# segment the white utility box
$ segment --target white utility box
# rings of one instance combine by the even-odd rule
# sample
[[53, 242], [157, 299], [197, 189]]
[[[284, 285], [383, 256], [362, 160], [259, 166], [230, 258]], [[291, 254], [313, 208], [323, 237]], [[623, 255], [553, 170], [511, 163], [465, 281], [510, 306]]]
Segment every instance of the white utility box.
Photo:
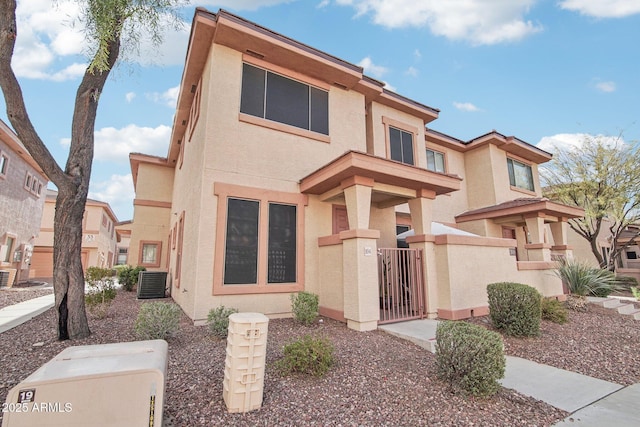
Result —
[[9, 391], [4, 408], [2, 427], [35, 426], [58, 426], [62, 427], [87, 426], [101, 427], [112, 426], [162, 426], [162, 416], [168, 356], [168, 346], [165, 340], [152, 340], [135, 342], [68, 347]]
[[268, 319], [265, 315], [258, 313], [234, 313], [229, 316], [229, 324], [223, 385], [223, 398], [229, 412], [235, 413], [240, 412], [247, 412], [262, 407], [267, 341]]

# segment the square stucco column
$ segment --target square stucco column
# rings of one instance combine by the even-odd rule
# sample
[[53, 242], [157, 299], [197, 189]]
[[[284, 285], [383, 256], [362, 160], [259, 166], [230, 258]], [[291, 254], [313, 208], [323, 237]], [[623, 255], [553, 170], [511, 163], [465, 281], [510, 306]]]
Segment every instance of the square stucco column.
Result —
[[436, 266], [434, 237], [431, 233], [432, 213], [433, 200], [436, 198], [435, 192], [428, 190], [421, 190], [417, 192], [417, 197], [408, 202], [410, 210], [412, 225], [416, 235], [407, 238], [407, 242], [411, 249], [420, 249], [422, 252], [422, 258], [424, 277], [424, 281], [425, 309], [428, 318], [437, 318], [438, 302], [438, 287]]
[[558, 255], [567, 258], [572, 258], [573, 256], [572, 248], [568, 244], [568, 225], [567, 218], [559, 218], [558, 222], [552, 223], [550, 224], [550, 228], [554, 241], [554, 245], [551, 249], [554, 255]]
[[343, 242], [343, 288], [344, 316], [347, 320], [347, 326], [352, 329], [360, 331], [368, 331], [377, 329], [379, 317], [379, 292], [377, 268], [377, 240], [380, 236], [380, 232], [376, 230], [361, 229], [344, 231], [339, 234]]
[[341, 186], [343, 190], [346, 203], [349, 226], [350, 229], [369, 229], [369, 224], [371, 205], [371, 196], [374, 183], [372, 179], [356, 176], [342, 182]]
[[551, 245], [545, 243], [544, 232], [544, 220], [541, 216], [535, 215], [536, 216], [524, 217], [531, 242], [524, 245], [526, 250], [527, 250], [529, 261], [543, 261], [547, 262], [551, 261]]

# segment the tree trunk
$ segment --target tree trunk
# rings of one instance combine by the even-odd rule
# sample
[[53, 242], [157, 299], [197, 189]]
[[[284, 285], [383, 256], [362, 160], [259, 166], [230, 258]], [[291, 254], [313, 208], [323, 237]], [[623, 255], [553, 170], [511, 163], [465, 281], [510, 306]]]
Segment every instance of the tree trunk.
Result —
[[81, 260], [82, 232], [82, 221], [85, 208], [86, 192], [83, 196], [76, 191], [75, 194], [62, 190], [57, 195], [54, 225], [54, 283], [55, 305], [58, 316], [58, 336], [60, 340], [85, 338], [91, 334], [86, 315], [84, 293], [85, 287], [83, 269]]

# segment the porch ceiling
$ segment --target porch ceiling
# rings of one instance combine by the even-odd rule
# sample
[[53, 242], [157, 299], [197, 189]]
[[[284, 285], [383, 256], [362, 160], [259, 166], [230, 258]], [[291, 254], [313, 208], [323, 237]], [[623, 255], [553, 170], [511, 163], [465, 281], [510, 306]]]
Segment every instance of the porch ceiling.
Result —
[[584, 210], [580, 208], [553, 202], [545, 198], [521, 198], [495, 205], [466, 212], [455, 217], [457, 223], [484, 219], [505, 220], [513, 221], [534, 215], [543, 216], [550, 222], [555, 222], [563, 218], [564, 220], [574, 218], [578, 218], [584, 216]]
[[349, 151], [301, 180], [300, 189], [302, 193], [320, 195], [327, 193], [339, 196], [342, 192], [342, 184], [345, 180], [356, 177], [366, 178], [373, 181], [373, 190], [372, 201], [380, 203], [386, 203], [390, 205], [402, 203], [411, 198], [415, 198], [421, 190], [431, 191], [437, 195], [444, 194], [459, 190], [462, 179], [455, 175], [449, 175], [435, 172], [383, 158], [356, 151]]

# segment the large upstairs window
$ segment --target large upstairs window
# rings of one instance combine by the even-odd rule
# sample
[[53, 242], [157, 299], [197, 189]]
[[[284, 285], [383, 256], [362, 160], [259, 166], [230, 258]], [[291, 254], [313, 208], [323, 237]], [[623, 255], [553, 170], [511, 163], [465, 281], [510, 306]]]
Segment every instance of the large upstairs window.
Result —
[[413, 134], [397, 128], [389, 126], [389, 142], [390, 158], [393, 160], [399, 161], [406, 164], [414, 165], [413, 138]]
[[510, 185], [519, 188], [530, 191], [535, 191], [531, 166], [509, 158], [507, 158], [507, 162]]
[[328, 92], [326, 91], [263, 69], [244, 63], [243, 68], [241, 102], [240, 109], [242, 113], [326, 135], [329, 135], [328, 112]]

